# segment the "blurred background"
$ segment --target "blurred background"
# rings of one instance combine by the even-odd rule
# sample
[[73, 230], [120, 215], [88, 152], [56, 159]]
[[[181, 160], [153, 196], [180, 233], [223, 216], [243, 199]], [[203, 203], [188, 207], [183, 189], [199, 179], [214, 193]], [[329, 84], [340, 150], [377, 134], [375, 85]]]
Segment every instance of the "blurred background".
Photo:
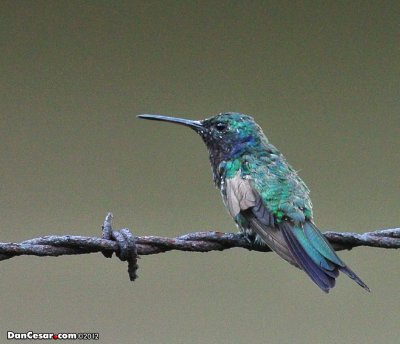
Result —
[[[201, 119], [225, 110], [252, 114], [311, 189], [316, 223], [321, 229], [360, 232], [400, 226], [399, 197], [400, 188], [399, 3], [387, 1], [317, 2], [259, 1], [242, 2], [122, 1], [2, 1], [0, 5], [0, 167], [1, 242], [17, 241], [48, 234], [98, 236], [106, 211], [114, 211], [115, 228], [129, 227], [136, 235], [176, 236], [188, 232], [210, 230], [237, 231], [213, 185], [206, 149], [194, 132], [178, 126], [138, 120], [135, 116], [141, 113], [159, 113]], [[125, 263], [96, 254], [55, 258], [20, 257], [0, 263], [1, 338], [8, 331], [100, 332], [100, 342], [137, 343], [399, 343], [400, 299], [397, 292], [400, 281], [399, 253], [393, 250], [359, 248], [339, 254], [373, 290], [369, 294], [343, 275], [329, 295], [324, 294], [304, 274], [274, 255], [235, 249], [207, 254], [174, 252], [141, 258], [138, 281], [130, 283]]]

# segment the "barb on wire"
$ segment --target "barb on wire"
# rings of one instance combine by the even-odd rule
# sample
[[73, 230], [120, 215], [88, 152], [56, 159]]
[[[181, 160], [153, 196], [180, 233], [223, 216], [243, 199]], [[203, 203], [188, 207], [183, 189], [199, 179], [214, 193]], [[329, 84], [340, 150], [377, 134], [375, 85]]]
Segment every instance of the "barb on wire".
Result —
[[[110, 258], [114, 252], [120, 260], [128, 262], [128, 270], [129, 276], [132, 281], [136, 279], [137, 259], [141, 255], [148, 255], [161, 253], [174, 250], [198, 252], [221, 251], [236, 247], [255, 251], [266, 252], [271, 251], [267, 246], [252, 244], [240, 234], [211, 231], [207, 232], [197, 232], [186, 234], [173, 238], [154, 236], [133, 236], [127, 228], [115, 232], [112, 228], [112, 214], [108, 213], [103, 224], [101, 237], [90, 237], [71, 235], [58, 236], [52, 235], [26, 240], [19, 243], [0, 243], [0, 261], [23, 255], [46, 256], [55, 256], [84, 254], [102, 252], [104, 256]], [[373, 231], [361, 234], [346, 232], [325, 232], [324, 234], [336, 250], [349, 250], [355, 247], [364, 246], [391, 249], [400, 249], [400, 228]]]

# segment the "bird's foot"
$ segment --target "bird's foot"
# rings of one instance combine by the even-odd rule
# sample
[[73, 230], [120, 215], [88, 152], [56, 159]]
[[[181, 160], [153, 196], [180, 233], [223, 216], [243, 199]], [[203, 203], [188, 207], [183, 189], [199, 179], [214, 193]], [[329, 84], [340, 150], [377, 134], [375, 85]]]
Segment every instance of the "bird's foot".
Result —
[[254, 245], [255, 243], [256, 237], [252, 235], [250, 235], [247, 233], [241, 231], [237, 233], [239, 234], [238, 235], [244, 239], [249, 243], [247, 244]]

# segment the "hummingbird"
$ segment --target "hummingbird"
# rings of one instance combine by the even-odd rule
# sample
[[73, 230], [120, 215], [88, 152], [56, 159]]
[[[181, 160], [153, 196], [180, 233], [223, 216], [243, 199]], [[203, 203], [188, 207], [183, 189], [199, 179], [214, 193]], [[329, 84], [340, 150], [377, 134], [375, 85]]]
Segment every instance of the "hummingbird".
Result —
[[251, 116], [233, 112], [226, 112], [201, 120], [192, 120], [161, 115], [143, 114], [137, 117], [144, 119], [169, 122], [192, 128], [200, 136], [207, 147], [215, 185], [220, 191], [224, 203], [242, 235], [252, 243], [266, 245], [286, 261], [305, 272], [316, 285], [326, 293], [335, 286], [335, 281], [341, 271], [369, 292], [368, 286], [338, 257], [335, 251], [314, 223], [312, 206], [309, 189], [278, 149], [270, 143], [260, 127]]

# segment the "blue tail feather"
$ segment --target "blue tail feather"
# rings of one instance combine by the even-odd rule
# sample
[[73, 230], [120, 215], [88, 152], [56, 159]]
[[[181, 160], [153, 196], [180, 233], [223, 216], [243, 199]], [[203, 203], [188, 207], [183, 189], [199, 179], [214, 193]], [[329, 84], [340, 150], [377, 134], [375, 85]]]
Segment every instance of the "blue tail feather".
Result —
[[352, 279], [362, 287], [368, 291], [370, 291], [367, 285], [348, 267], [344, 263], [337, 255], [329, 243], [314, 225], [314, 224], [307, 222], [301, 227], [295, 225], [293, 222], [285, 221], [279, 224], [280, 228], [290, 251], [297, 263], [323, 291], [328, 292], [335, 284], [335, 279], [339, 276], [339, 270]]
[[344, 262], [339, 258], [331, 246], [319, 230], [315, 226], [312, 222], [306, 221], [303, 226], [305, 235], [309, 240], [314, 247], [316, 249], [326, 258], [335, 264], [341, 267], [345, 266]]
[[300, 227], [293, 227], [293, 232], [297, 239], [311, 258], [312, 258], [315, 263], [320, 266], [325, 270], [331, 271], [335, 270], [336, 266], [323, 256], [313, 244], [305, 235], [302, 228]]
[[321, 289], [325, 292], [329, 292], [329, 289], [333, 288], [335, 284], [335, 278], [325, 273], [324, 269], [317, 265], [314, 261], [308, 254], [297, 239], [293, 233], [291, 225], [287, 222], [280, 223], [280, 227], [290, 250], [292, 254], [295, 258], [298, 264]]

